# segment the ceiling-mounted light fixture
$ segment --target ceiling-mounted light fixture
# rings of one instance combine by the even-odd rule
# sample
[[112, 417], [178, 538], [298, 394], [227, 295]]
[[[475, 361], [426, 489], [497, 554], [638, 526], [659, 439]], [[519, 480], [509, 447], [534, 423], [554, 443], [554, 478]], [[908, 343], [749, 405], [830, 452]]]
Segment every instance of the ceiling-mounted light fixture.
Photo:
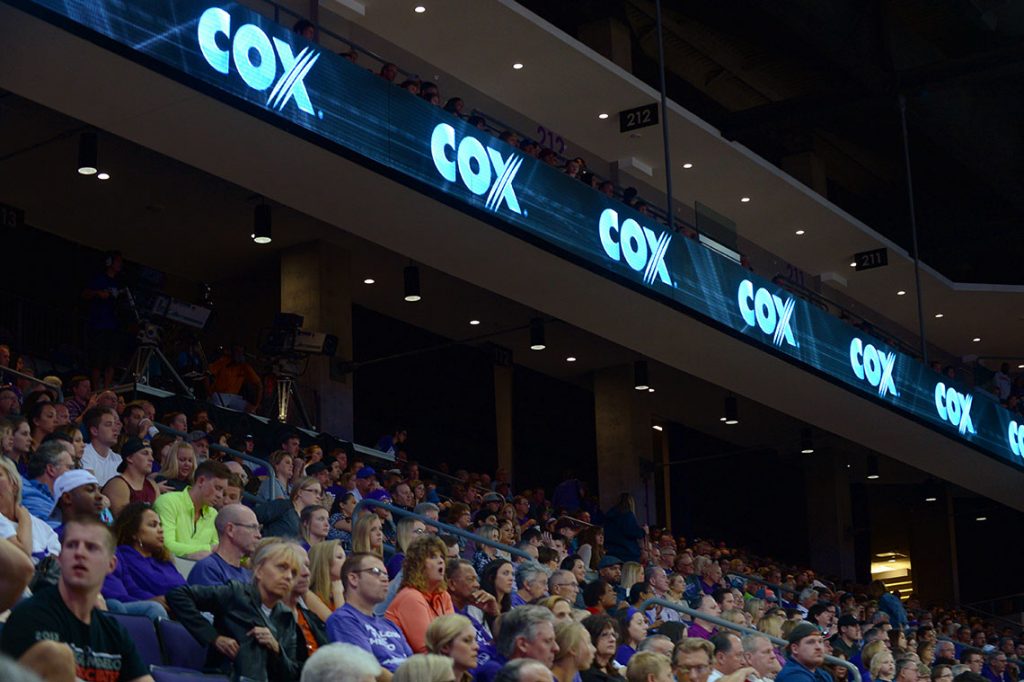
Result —
[[540, 318], [533, 318], [530, 322], [530, 350], [539, 351], [546, 349], [544, 321]]
[[83, 132], [80, 136], [79, 143], [77, 172], [80, 174], [85, 175], [95, 175], [98, 171], [98, 149], [97, 136], [95, 132]]
[[269, 244], [272, 240], [272, 229], [271, 208], [268, 204], [261, 203], [254, 208], [254, 221], [252, 237], [253, 241], [257, 244]]
[[634, 388], [638, 391], [648, 391], [650, 387], [648, 376], [648, 368], [646, 360], [638, 360], [634, 362]]
[[804, 427], [801, 431], [801, 454], [812, 454], [815, 452], [813, 440], [813, 434], [810, 427]]
[[404, 300], [408, 302], [417, 302], [421, 300], [420, 279], [418, 267], [414, 265], [405, 266], [404, 273]]
[[873, 455], [869, 455], [867, 459], [867, 480], [876, 480], [880, 478], [879, 469], [879, 464], [877, 456]]
[[734, 425], [739, 423], [738, 412], [738, 402], [736, 396], [730, 395], [725, 398], [724, 405], [724, 417], [722, 420], [728, 425]]

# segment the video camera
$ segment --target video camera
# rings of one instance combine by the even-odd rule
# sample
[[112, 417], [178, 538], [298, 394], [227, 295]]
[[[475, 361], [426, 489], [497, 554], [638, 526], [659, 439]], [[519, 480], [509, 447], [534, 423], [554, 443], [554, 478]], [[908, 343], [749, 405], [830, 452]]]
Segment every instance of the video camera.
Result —
[[272, 326], [265, 334], [260, 345], [260, 350], [264, 355], [287, 358], [294, 358], [318, 355], [333, 357], [339, 344], [337, 336], [321, 332], [314, 332], [301, 329], [304, 319], [301, 315], [290, 313], [277, 313], [274, 318]]

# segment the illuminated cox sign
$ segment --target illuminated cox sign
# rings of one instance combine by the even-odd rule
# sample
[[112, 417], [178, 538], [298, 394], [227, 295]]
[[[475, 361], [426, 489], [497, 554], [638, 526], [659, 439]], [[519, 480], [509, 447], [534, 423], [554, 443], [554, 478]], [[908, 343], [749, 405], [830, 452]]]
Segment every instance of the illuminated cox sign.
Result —
[[[455, 182], [460, 178], [467, 189], [479, 196], [486, 194], [485, 207], [495, 213], [503, 202], [513, 213], [522, 214], [513, 183], [524, 160], [513, 153], [504, 159], [498, 150], [484, 146], [477, 138], [470, 136], [465, 137], [456, 145], [455, 129], [449, 124], [441, 123], [435, 127], [431, 136], [431, 154], [437, 171], [449, 182]], [[449, 149], [454, 156], [449, 159]]]
[[960, 393], [953, 387], [948, 387], [942, 382], [938, 382], [935, 387], [934, 396], [937, 413], [941, 418], [957, 427], [961, 435], [968, 433], [976, 433], [970, 413], [973, 401], [973, 396]]
[[737, 297], [740, 314], [748, 327], [758, 327], [764, 334], [771, 335], [774, 346], [781, 346], [784, 342], [793, 347], [799, 347], [791, 325], [793, 313], [795, 309], [795, 301], [792, 297], [785, 300], [764, 288], [755, 288], [751, 280], [743, 280], [738, 287]]
[[899, 394], [896, 388], [893, 374], [897, 355], [893, 352], [886, 353], [869, 344], [865, 345], [861, 338], [854, 338], [851, 342], [849, 351], [851, 367], [858, 379], [866, 381], [878, 390], [879, 397], [884, 397], [888, 394], [898, 398]]
[[[268, 106], [279, 111], [292, 99], [301, 111], [322, 118], [322, 112], [315, 112], [304, 83], [304, 79], [319, 58], [320, 53], [305, 47], [296, 56], [288, 43], [276, 37], [271, 39], [262, 29], [254, 24], [244, 24], [231, 36], [231, 15], [223, 9], [215, 7], [205, 10], [199, 19], [197, 32], [200, 50], [208, 63], [217, 71], [225, 75], [229, 74], [232, 60], [242, 80], [252, 89], [262, 92], [273, 86], [267, 101]], [[217, 35], [223, 35], [230, 44], [230, 50], [217, 45]], [[278, 77], [278, 59], [284, 72]]]
[[1008, 428], [1008, 436], [1011, 452], [1016, 456], [1024, 458], [1024, 423], [1019, 423], [1015, 421], [1011, 421]]
[[632, 270], [643, 273], [643, 283], [649, 286], [654, 283], [655, 278], [668, 285], [673, 285], [665, 260], [667, 250], [672, 238], [668, 232], [664, 231], [659, 235], [649, 228], [642, 226], [631, 218], [627, 218], [620, 226], [617, 212], [612, 209], [604, 209], [599, 218], [598, 230], [602, 245], [607, 255], [616, 262], [624, 260]]

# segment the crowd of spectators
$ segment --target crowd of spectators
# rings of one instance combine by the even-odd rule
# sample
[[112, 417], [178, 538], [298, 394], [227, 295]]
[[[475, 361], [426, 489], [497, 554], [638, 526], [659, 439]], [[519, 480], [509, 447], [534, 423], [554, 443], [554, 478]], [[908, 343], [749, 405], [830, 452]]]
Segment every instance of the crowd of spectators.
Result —
[[[204, 668], [254, 680], [681, 680], [688, 682], [850, 679], [849, 672], [825, 654], [855, 665], [863, 682], [937, 680], [1019, 682], [1024, 645], [1012, 632], [946, 608], [924, 608], [911, 594], [905, 602], [878, 582], [864, 586], [820, 580], [812, 571], [787, 566], [708, 540], [684, 538], [640, 524], [628, 493], [608, 510], [595, 507], [584, 483], [570, 475], [548, 496], [543, 488], [514, 490], [505, 472], [439, 475], [409, 458], [407, 432], [398, 427], [375, 444], [394, 462], [369, 461], [342, 447], [326, 452], [288, 428], [269, 437], [237, 436], [217, 429], [200, 402], [193, 413], [159, 413], [151, 401], [124, 402], [110, 390], [85, 391], [89, 379], [74, 377], [62, 396], [55, 383], [30, 385], [18, 392], [0, 426], [0, 565], [17, 585], [4, 585], [2, 608], [9, 608], [0, 651], [46, 679], [147, 679], [148, 671], [126, 630], [103, 612], [176, 620], [209, 652]], [[266, 454], [265, 465], [209, 447], [213, 443]], [[750, 630], [736, 633], [720, 626], [724, 621]], [[391, 509], [358, 504], [362, 499], [392, 505]]]

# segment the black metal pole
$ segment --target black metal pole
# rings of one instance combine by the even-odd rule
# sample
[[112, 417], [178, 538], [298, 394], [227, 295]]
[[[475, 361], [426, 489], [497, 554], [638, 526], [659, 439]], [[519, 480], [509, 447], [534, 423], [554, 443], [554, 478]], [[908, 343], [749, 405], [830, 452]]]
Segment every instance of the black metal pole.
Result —
[[906, 100], [904, 94], [899, 94], [899, 103], [904, 157], [906, 170], [907, 189], [912, 237], [912, 254], [914, 261], [915, 282], [919, 323], [920, 349], [923, 363], [928, 364], [928, 353], [925, 332], [922, 295], [920, 279], [920, 262], [919, 258], [916, 216], [909, 149], [909, 144], [906, 117]]
[[674, 231], [675, 227], [672, 192], [671, 156], [669, 142], [668, 117], [663, 34], [661, 0], [656, 0], [656, 22], [658, 37], [659, 71], [660, 75], [661, 121], [665, 162], [665, 169], [668, 228]]

